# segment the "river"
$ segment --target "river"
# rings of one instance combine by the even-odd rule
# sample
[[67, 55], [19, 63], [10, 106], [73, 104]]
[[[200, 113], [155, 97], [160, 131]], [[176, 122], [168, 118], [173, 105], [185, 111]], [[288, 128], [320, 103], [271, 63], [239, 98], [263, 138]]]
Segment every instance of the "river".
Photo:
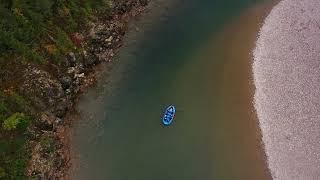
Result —
[[[263, 2], [256, 0], [172, 0], [153, 0], [147, 12], [131, 24], [131, 30], [126, 37], [124, 46], [111, 65], [106, 65], [96, 86], [81, 97], [77, 109], [80, 113], [80, 119], [75, 122], [72, 140], [74, 163], [71, 174], [71, 179], [79, 180], [83, 179], [130, 180], [243, 180], [270, 179], [260, 143], [260, 136], [255, 113], [252, 107], [251, 54], [260, 24], [271, 6], [269, 2]], [[177, 111], [173, 126], [165, 127], [161, 126], [161, 115], [168, 104], [175, 104]]]

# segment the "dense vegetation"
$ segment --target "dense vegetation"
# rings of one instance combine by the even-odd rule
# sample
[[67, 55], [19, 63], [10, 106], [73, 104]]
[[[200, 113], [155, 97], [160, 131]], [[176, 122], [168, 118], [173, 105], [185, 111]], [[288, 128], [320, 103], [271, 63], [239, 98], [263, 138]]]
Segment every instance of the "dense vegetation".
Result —
[[[110, 4], [109, 0], [0, 0], [0, 67], [5, 68], [4, 64], [13, 61], [20, 62], [49, 63], [47, 62], [58, 64], [62, 56], [71, 51], [75, 50], [75, 45], [71, 38], [73, 33], [84, 29], [88, 21], [92, 18], [94, 14], [108, 11]], [[32, 112], [29, 108], [28, 101], [24, 98], [20, 96], [14, 91], [6, 90], [0, 83], [0, 179], [25, 179], [25, 168], [30, 157], [30, 153], [26, 145], [28, 140], [31, 138], [28, 130], [28, 126], [33, 123]]]
[[72, 32], [74, 32], [80, 28], [78, 27], [85, 25], [93, 13], [101, 12], [107, 10], [109, 6], [108, 0], [0, 0], [0, 48], [1, 56], [6, 55], [14, 55], [27, 60], [41, 61], [48, 60], [58, 60], [60, 56], [70, 50], [73, 46], [73, 45], [69, 38]]
[[28, 106], [28, 102], [18, 95], [14, 93], [5, 94], [0, 92], [0, 157], [0, 178], [13, 179], [20, 179], [24, 177], [24, 173], [25, 167], [29, 157], [26, 147], [26, 142], [28, 138], [28, 134], [26, 130], [32, 119], [31, 117], [27, 115], [29, 110], [26, 107]]

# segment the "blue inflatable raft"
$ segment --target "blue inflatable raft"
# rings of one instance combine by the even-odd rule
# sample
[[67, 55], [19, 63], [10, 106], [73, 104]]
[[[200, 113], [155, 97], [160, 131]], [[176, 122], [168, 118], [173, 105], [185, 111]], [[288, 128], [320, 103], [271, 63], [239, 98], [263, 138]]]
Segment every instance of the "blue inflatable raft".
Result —
[[163, 125], [168, 126], [171, 124], [172, 124], [174, 116], [175, 116], [176, 109], [175, 108], [173, 105], [171, 105], [166, 108], [163, 118], [162, 119], [162, 121]]

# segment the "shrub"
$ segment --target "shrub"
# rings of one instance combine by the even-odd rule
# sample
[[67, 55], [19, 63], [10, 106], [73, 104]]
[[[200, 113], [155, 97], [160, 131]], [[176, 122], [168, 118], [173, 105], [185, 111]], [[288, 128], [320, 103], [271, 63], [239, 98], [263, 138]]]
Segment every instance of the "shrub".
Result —
[[25, 109], [26, 104], [27, 106], [27, 101], [21, 96], [16, 93], [12, 93], [8, 98], [10, 99], [8, 100], [14, 103], [14, 104], [18, 106], [19, 110], [21, 110]]
[[1, 102], [0, 100], [0, 116], [6, 114], [8, 112], [8, 108], [7, 107], [4, 103], [5, 102]]
[[17, 152], [15, 155], [15, 157], [11, 157], [6, 163], [6, 175], [8, 178], [9, 179], [17, 179], [21, 180], [28, 179], [25, 175], [25, 171], [27, 164], [28, 161], [30, 157], [27, 155], [27, 151], [23, 150], [23, 152]]
[[8, 131], [13, 130], [14, 130], [18, 127], [23, 127], [24, 129], [27, 125], [29, 121], [27, 117], [22, 113], [15, 113], [11, 115], [11, 116], [4, 120], [3, 125], [3, 129]]
[[[0, 141], [0, 167], [4, 168], [5, 174], [5, 178], [2, 178], [5, 179], [22, 179], [28, 179], [25, 175], [25, 171], [27, 164], [27, 163], [30, 159], [30, 152], [27, 147], [26, 144], [27, 146], [28, 137], [25, 135], [17, 135], [13, 138], [8, 138], [5, 140]], [[0, 175], [0, 179], [2, 179], [1, 176]]]
[[0, 102], [0, 123], [2, 123], [5, 119], [6, 118], [6, 114], [8, 111], [8, 110], [4, 103], [2, 102]]
[[0, 178], [4, 178], [6, 175], [6, 174], [5, 170], [1, 167], [0, 168]]

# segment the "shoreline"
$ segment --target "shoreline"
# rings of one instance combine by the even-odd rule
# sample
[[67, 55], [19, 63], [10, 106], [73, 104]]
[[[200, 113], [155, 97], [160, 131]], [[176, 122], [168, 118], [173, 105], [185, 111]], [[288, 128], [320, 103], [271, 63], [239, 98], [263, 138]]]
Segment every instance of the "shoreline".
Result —
[[264, 162], [264, 167], [267, 174], [270, 180], [274, 179], [273, 178], [271, 170], [269, 164], [269, 162], [266, 150], [264, 140], [263, 142], [263, 137], [262, 128], [259, 120], [257, 111], [255, 107], [255, 96], [256, 88], [254, 80], [253, 65], [252, 65], [254, 61], [254, 48], [255, 50], [257, 40], [265, 20], [273, 9], [281, 0], [270, 0], [270, 2], [266, 2], [264, 3], [268, 4], [265, 10], [258, 26], [259, 26], [256, 32], [255, 37], [254, 43], [252, 45], [250, 52], [250, 63], [249, 61], [250, 71], [249, 69], [250, 77], [249, 85], [250, 93], [250, 108], [252, 112], [253, 119], [255, 120], [256, 135], [257, 140], [259, 143], [259, 153]]
[[[123, 44], [123, 39], [121, 39], [119, 45], [114, 49], [113, 49], [111, 54], [107, 54], [102, 62], [93, 66], [89, 71], [87, 75], [88, 78], [84, 79], [85, 83], [81, 85], [80, 91], [76, 96], [75, 102], [73, 108], [66, 114], [65, 119], [69, 122], [68, 126], [65, 126], [63, 131], [60, 136], [65, 147], [63, 151], [69, 161], [66, 165], [68, 172], [62, 179], [69, 180], [71, 171], [74, 166], [71, 162], [75, 161], [70, 159], [72, 158], [71, 154], [72, 152], [71, 144], [72, 126], [78, 120], [76, 120], [79, 114], [75, 108], [79, 99], [88, 89], [95, 85], [97, 80], [101, 76], [102, 68], [107, 68], [113, 65], [108, 63], [108, 62], [112, 61], [113, 58], [118, 52], [121, 48]], [[109, 23], [124, 23], [126, 27], [125, 33], [120, 36], [123, 38], [128, 30], [130, 23], [137, 17], [141, 15], [145, 10], [150, 0], [147, 0], [144, 5], [139, 4], [139, 6], [134, 7], [119, 17], [118, 15], [115, 15], [115, 19], [112, 19]], [[106, 24], [105, 22], [101, 22], [105, 25]], [[91, 30], [91, 32], [96, 30]]]
[[254, 80], [253, 65], [252, 65], [254, 61], [254, 52], [253, 52], [256, 46], [256, 43], [258, 39], [260, 32], [265, 20], [273, 9], [281, 0], [269, 0], [272, 2], [268, 2], [267, 8], [266, 8], [262, 18], [259, 24], [258, 30], [256, 32], [256, 37], [250, 51], [250, 73], [250, 82], [249, 80], [250, 88], [249, 86], [250, 92], [250, 99], [251, 101], [250, 106], [251, 111], [252, 109], [252, 114], [254, 121], [255, 119], [255, 124], [257, 131], [256, 137], [258, 142], [259, 142], [259, 152], [264, 162], [264, 167], [266, 172], [271, 180], [273, 180], [273, 178], [272, 173], [270, 168], [267, 154], [264, 141], [263, 142], [263, 137], [262, 128], [259, 120], [257, 111], [255, 107], [255, 96], [256, 88]]
[[[42, 150], [37, 141], [32, 141], [28, 143], [28, 145], [32, 151], [32, 156], [28, 166], [27, 167], [27, 173], [28, 177], [50, 178], [70, 180], [70, 170], [73, 165], [71, 161], [71, 155], [72, 151], [71, 146], [71, 140], [72, 126], [76, 121], [77, 113], [75, 107], [80, 96], [86, 92], [88, 88], [93, 87], [101, 71], [101, 67], [105, 65], [110, 66], [109, 63], [118, 52], [124, 43], [123, 38], [128, 30], [128, 27], [131, 21], [145, 11], [149, 1], [131, 1], [127, 0], [116, 5], [122, 10], [113, 10], [109, 18], [99, 19], [96, 23], [92, 24], [87, 37], [83, 38], [81, 34], [78, 40], [85, 44], [95, 39], [95, 43], [88, 46], [84, 51], [98, 51], [94, 52], [97, 56], [98, 60], [94, 60], [94, 62], [80, 71], [79, 73], [75, 72], [75, 76], [78, 76], [78, 85], [74, 87], [77, 91], [72, 95], [68, 109], [62, 117], [59, 117], [60, 121], [57, 123], [54, 121], [58, 118], [50, 113], [44, 113], [44, 114], [48, 115], [44, 118], [47, 124], [49, 121], [53, 126], [53, 130], [46, 132], [48, 136], [53, 138], [55, 151], [55, 156], [47, 159], [40, 154], [42, 154]], [[52, 161], [54, 164], [59, 161], [58, 167], [50, 168]], [[95, 49], [101, 46], [104, 46], [105, 50]], [[70, 58], [75, 58], [74, 54], [69, 54]], [[113, 32], [110, 36], [107, 32], [109, 31]], [[39, 113], [43, 116], [43, 112]], [[40, 119], [43, 119], [41, 115]]]
[[[224, 96], [229, 97], [226, 102], [225, 109], [230, 109], [230, 108], [238, 114], [237, 118], [226, 116], [231, 119], [234, 118], [234, 120], [239, 119], [235, 122], [237, 127], [247, 132], [233, 132], [238, 136], [243, 136], [243, 141], [249, 146], [244, 150], [248, 153], [243, 154], [247, 157], [246, 158], [252, 160], [249, 162], [256, 163], [255, 167], [259, 166], [260, 168], [254, 169], [257, 171], [254, 179], [264, 179], [271, 180], [272, 178], [270, 170], [268, 166], [268, 162], [262, 137], [261, 129], [254, 105], [254, 98], [255, 88], [252, 73], [252, 65], [253, 59], [252, 52], [255, 46], [256, 38], [262, 25], [264, 20], [278, 0], [274, 0], [270, 1], [266, 1], [258, 4], [248, 9], [239, 17], [235, 19], [229, 24], [225, 28], [222, 36], [226, 36], [227, 41], [225, 47], [232, 43], [231, 47], [226, 48], [225, 56], [230, 60], [225, 66], [224, 78], [223, 82], [225, 82], [222, 92], [224, 92]], [[238, 79], [236, 80], [229, 83], [230, 79]], [[238, 30], [239, 26], [243, 26], [242, 29]], [[233, 32], [236, 29], [241, 32]], [[248, 174], [250, 170], [245, 169]], [[221, 39], [222, 42], [226, 41], [225, 39]]]

